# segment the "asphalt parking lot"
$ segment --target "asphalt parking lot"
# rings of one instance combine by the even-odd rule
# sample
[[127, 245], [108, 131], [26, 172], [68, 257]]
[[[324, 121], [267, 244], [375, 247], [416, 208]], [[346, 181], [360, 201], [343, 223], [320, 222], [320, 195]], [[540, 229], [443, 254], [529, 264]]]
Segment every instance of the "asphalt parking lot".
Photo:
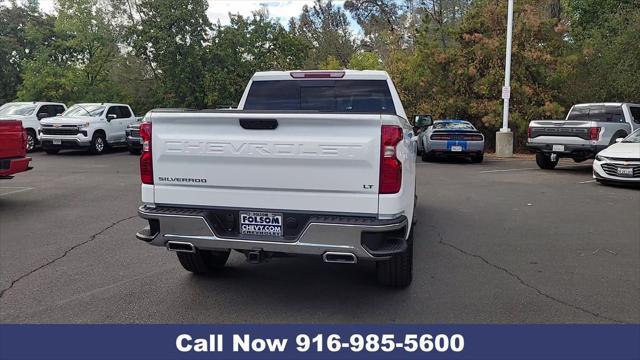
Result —
[[456, 162], [418, 163], [418, 197], [414, 276], [412, 287], [399, 291], [377, 286], [372, 264], [345, 265], [323, 264], [320, 259], [300, 258], [276, 259], [261, 265], [249, 265], [241, 254], [233, 253], [227, 269], [217, 277], [202, 278], [183, 271], [174, 254], [136, 240], [134, 234], [145, 223], [136, 216], [140, 193], [137, 158], [124, 151], [95, 156], [72, 151], [51, 157], [41, 152], [32, 154], [34, 170], [0, 182], [0, 323], [421, 323], [640, 323], [640, 190], [599, 185], [592, 181], [590, 163], [563, 162], [555, 171], [541, 171], [531, 159], [487, 160], [480, 165]]

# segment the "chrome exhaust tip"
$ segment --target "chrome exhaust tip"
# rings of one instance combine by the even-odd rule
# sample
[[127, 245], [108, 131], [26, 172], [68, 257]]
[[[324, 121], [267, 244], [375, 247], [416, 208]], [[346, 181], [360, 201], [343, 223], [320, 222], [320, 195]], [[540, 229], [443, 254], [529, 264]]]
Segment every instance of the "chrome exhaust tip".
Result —
[[333, 252], [325, 252], [322, 256], [324, 262], [329, 263], [353, 264], [357, 263], [357, 257], [353, 253]]
[[166, 245], [167, 250], [175, 252], [179, 252], [194, 253], [196, 252], [196, 249], [193, 244], [187, 242], [169, 241]]

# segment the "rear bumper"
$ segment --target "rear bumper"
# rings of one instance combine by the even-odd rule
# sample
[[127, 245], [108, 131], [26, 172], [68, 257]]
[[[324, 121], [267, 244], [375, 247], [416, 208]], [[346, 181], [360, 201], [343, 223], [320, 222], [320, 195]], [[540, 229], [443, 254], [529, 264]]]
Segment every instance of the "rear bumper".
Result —
[[[455, 141], [433, 140], [429, 140], [427, 146], [426, 151], [435, 154], [455, 155], [482, 154], [484, 151], [484, 141]], [[452, 146], [456, 146], [456, 145], [461, 147], [463, 149], [460, 151], [452, 151]]]
[[10, 176], [17, 173], [26, 171], [31, 169], [29, 166], [31, 159], [30, 157], [22, 157], [20, 158], [16, 158], [0, 159], [0, 177]]
[[[526, 146], [530, 152], [537, 152], [554, 153], [561, 157], [570, 157], [593, 158], [599, 152], [608, 147], [607, 145], [576, 144], [548, 143], [538, 143], [534, 142], [527, 142]], [[564, 145], [564, 151], [553, 151], [553, 145]]]
[[173, 241], [191, 243], [196, 249], [213, 250], [229, 249], [240, 250], [260, 250], [268, 252], [302, 255], [322, 255], [328, 252], [353, 253], [359, 260], [383, 260], [394, 254], [402, 252], [407, 248], [408, 222], [405, 216], [389, 220], [380, 220], [372, 218], [341, 216], [312, 216], [297, 237], [291, 241], [267, 239], [221, 237], [216, 234], [207, 218], [207, 210], [199, 209], [188, 209], [172, 210], [168, 208], [154, 208], [143, 206], [138, 209], [139, 216], [149, 221], [149, 225], [136, 234], [137, 238], [156, 246], [167, 246], [168, 241]]

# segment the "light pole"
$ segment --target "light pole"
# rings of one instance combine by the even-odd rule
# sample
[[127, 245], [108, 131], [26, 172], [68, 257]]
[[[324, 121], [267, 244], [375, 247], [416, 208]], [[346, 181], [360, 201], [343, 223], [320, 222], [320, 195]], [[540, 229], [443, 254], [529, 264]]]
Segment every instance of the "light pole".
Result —
[[499, 157], [509, 157], [513, 156], [513, 134], [508, 126], [509, 112], [509, 103], [511, 90], [510, 85], [511, 60], [512, 46], [513, 13], [514, 0], [508, 0], [507, 29], [506, 49], [505, 68], [505, 77], [504, 86], [502, 90], [502, 97], [504, 102], [503, 107], [503, 119], [502, 126], [499, 132], [496, 133], [496, 155]]

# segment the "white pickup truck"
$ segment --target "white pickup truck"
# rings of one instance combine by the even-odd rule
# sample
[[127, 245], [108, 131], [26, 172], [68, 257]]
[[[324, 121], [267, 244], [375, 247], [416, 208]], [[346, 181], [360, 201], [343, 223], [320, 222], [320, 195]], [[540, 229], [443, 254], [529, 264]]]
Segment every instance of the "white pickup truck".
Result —
[[60, 116], [43, 119], [40, 124], [40, 143], [47, 154], [56, 154], [62, 149], [85, 149], [94, 154], [101, 154], [111, 146], [127, 146], [126, 131], [128, 125], [136, 123], [137, 119], [128, 105], [108, 103], [83, 103], [73, 105]]
[[38, 130], [40, 127], [40, 121], [45, 118], [54, 117], [66, 111], [66, 107], [64, 103], [44, 102], [12, 102], [0, 106], [0, 117], [11, 119], [20, 120], [27, 134], [27, 143], [26, 148], [27, 152], [33, 152], [39, 143], [39, 135]]
[[355, 263], [362, 260], [376, 261], [378, 281], [392, 287], [405, 287], [411, 283], [415, 184], [416, 140], [396, 90], [387, 73], [378, 71], [294, 71], [256, 73], [246, 88], [237, 110], [153, 110], [140, 128], [144, 148], [140, 160], [143, 205], [138, 212], [150, 224], [135, 235], [139, 239], [175, 252], [184, 269], [199, 274], [213, 272], [225, 265], [231, 249], [242, 252], [252, 264], [283, 254], [316, 256], [329, 263]]

